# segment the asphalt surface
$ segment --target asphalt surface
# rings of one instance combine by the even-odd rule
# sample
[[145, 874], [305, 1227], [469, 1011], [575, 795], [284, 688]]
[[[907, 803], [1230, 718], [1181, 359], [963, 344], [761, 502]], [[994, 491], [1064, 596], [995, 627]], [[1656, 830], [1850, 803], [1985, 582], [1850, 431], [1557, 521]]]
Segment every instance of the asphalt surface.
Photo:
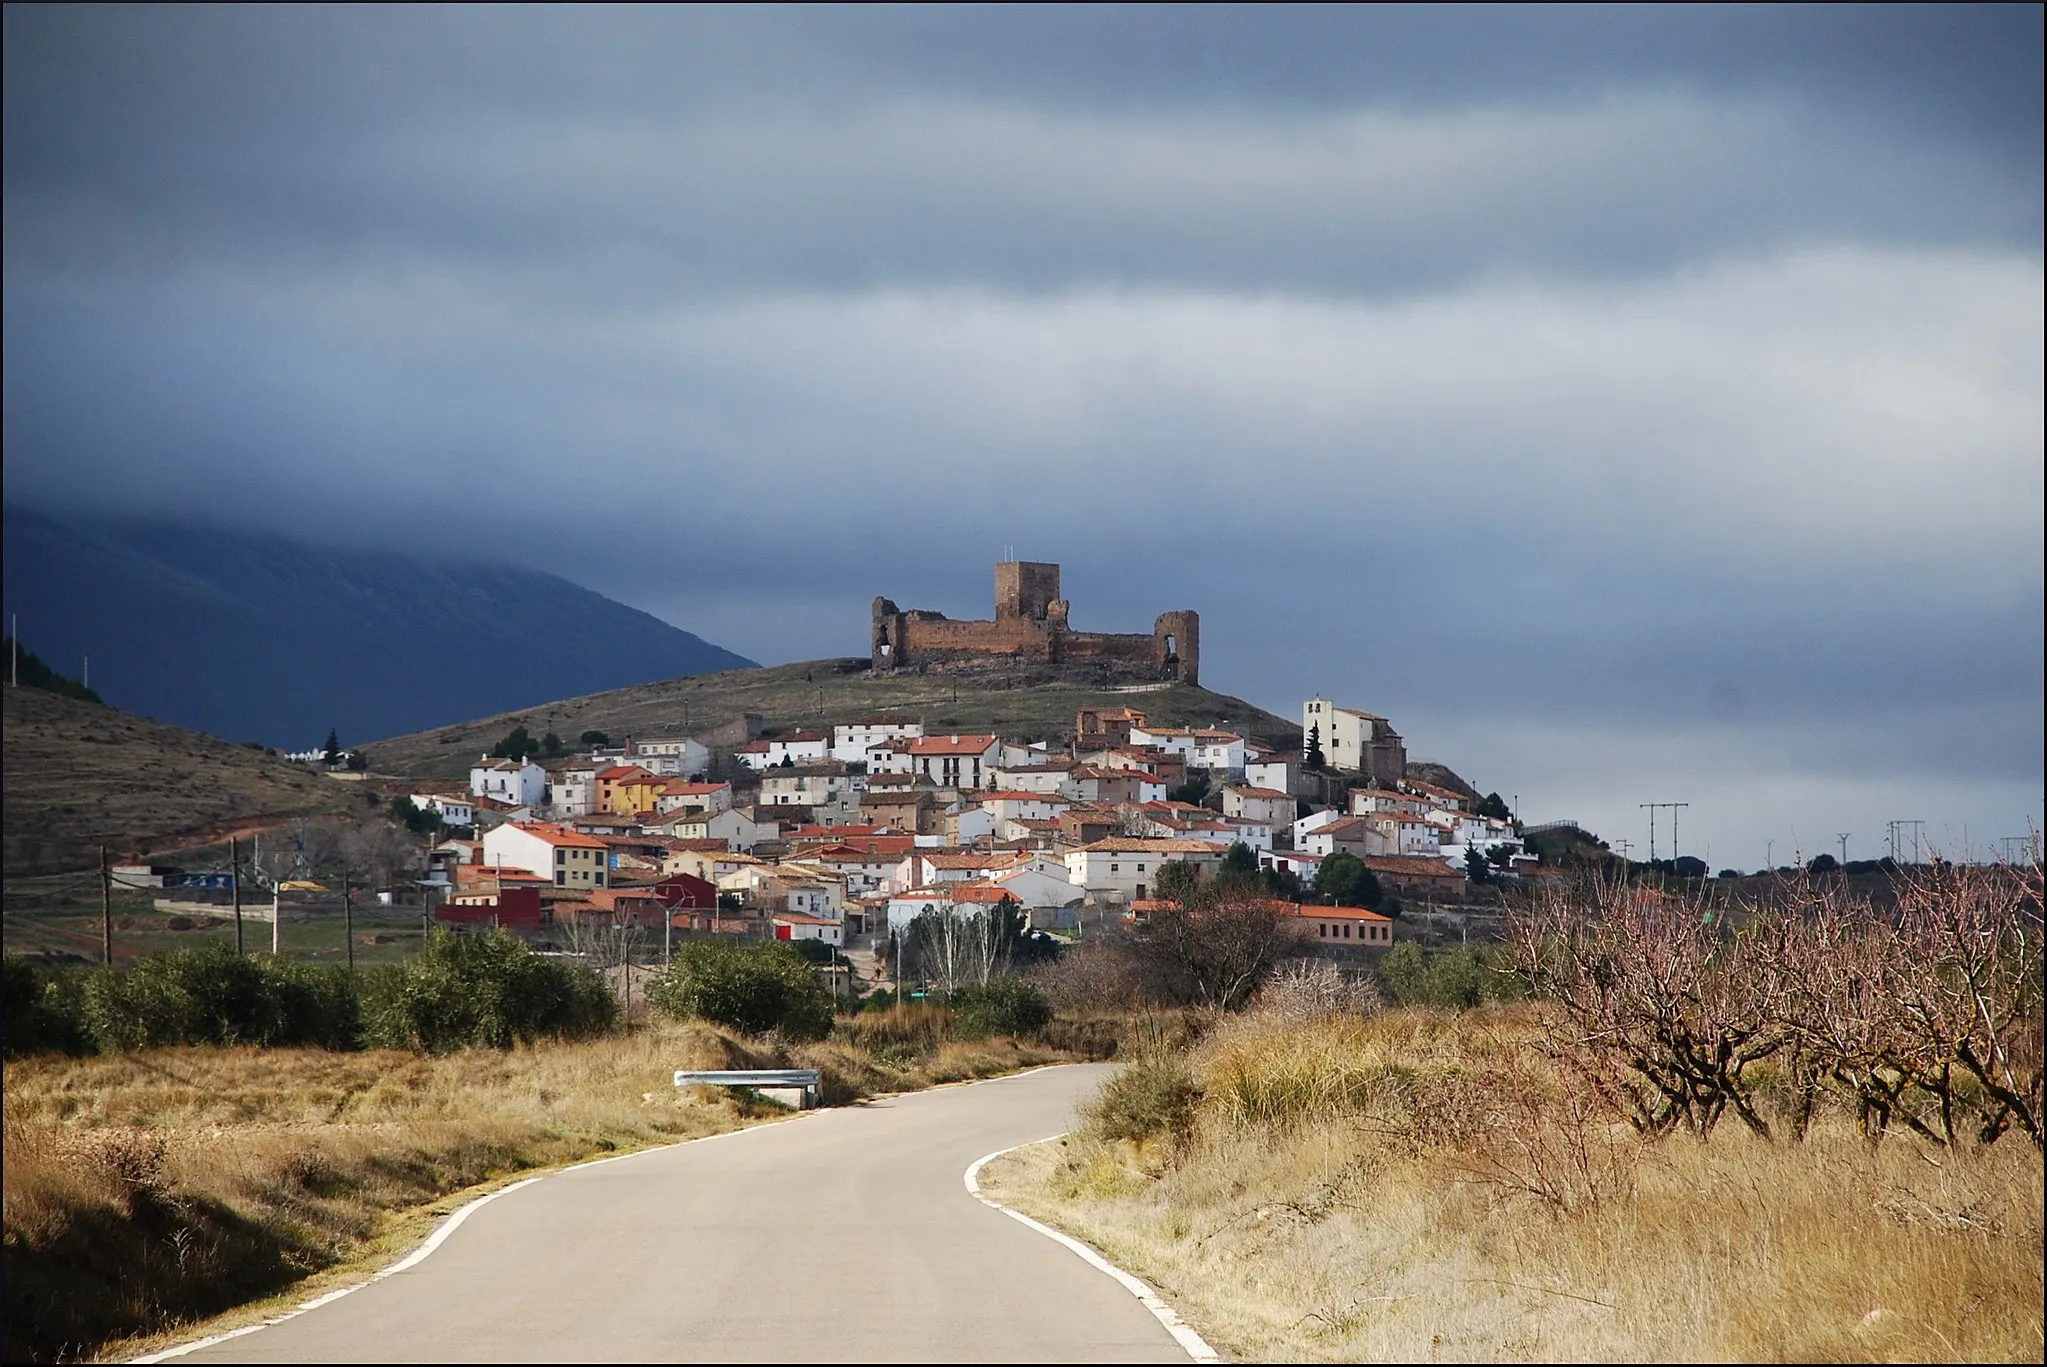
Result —
[[186, 1362], [1188, 1362], [1186, 1352], [1128, 1291], [1065, 1248], [972, 1198], [961, 1181], [967, 1165], [990, 1152], [1071, 1129], [1076, 1102], [1101, 1083], [1105, 1068], [1083, 1064], [879, 1101], [555, 1174], [480, 1207], [421, 1263], [294, 1319], [190, 1353]]

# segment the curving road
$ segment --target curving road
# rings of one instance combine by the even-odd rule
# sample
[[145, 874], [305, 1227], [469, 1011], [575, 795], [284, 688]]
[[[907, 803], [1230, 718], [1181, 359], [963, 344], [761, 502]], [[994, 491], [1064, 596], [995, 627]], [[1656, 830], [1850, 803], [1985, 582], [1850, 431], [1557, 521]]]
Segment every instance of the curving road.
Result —
[[884, 1362], [1188, 1362], [1188, 1356], [1130, 1292], [1059, 1245], [977, 1201], [962, 1186], [963, 1169], [987, 1153], [1070, 1129], [1076, 1102], [1102, 1080], [1103, 1067], [1079, 1065], [889, 1099], [561, 1172], [475, 1209], [441, 1246], [416, 1265], [288, 1321], [184, 1355], [186, 1362]]

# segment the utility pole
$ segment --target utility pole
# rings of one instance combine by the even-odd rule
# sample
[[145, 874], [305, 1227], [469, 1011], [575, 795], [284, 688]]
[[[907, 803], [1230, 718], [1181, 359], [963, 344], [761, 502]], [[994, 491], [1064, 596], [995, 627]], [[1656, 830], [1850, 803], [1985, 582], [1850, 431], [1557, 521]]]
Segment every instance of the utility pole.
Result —
[[1775, 867], [1773, 859], [1773, 851], [1774, 841], [1770, 839], [1766, 839], [1766, 858], [1765, 865], [1766, 871], [1774, 872]]
[[1673, 814], [1671, 819], [1672, 833], [1672, 859], [1677, 858], [1679, 849], [1678, 838], [1678, 811], [1690, 804], [1683, 802], [1662, 802], [1660, 803], [1642, 803], [1637, 805], [1648, 810], [1650, 819], [1650, 848], [1649, 859], [1652, 864], [1656, 857], [1655, 824], [1655, 814], [1658, 809], [1670, 809]]
[[1837, 839], [1840, 850], [1840, 863], [1844, 870], [1848, 861], [1846, 851], [1846, 842], [1851, 833], [1837, 833]]
[[235, 951], [238, 957], [244, 953], [244, 927], [239, 882], [239, 846], [238, 837], [231, 837], [231, 853], [230, 884], [235, 934]]
[[82, 657], [83, 661], [82, 676], [81, 682], [84, 687], [89, 689], [89, 654]]
[[100, 877], [102, 888], [103, 963], [109, 966], [113, 964], [113, 948], [111, 918], [111, 876], [106, 845], [100, 845]]
[[10, 621], [10, 686], [18, 689], [19, 628], [18, 623], [18, 614], [12, 614]]
[[273, 924], [272, 951], [273, 957], [281, 956], [281, 887], [282, 879], [273, 876]]
[[344, 933], [346, 965], [352, 975], [355, 967], [355, 961], [352, 912], [352, 890], [350, 884], [348, 867], [344, 861], [341, 870], [344, 898]]

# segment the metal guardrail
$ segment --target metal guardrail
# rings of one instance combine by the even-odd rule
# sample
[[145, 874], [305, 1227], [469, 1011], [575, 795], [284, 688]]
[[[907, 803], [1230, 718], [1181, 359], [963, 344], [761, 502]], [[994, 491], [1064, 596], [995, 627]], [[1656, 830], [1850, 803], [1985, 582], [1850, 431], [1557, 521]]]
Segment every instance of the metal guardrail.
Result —
[[821, 1071], [813, 1069], [787, 1069], [783, 1070], [675, 1070], [673, 1084], [677, 1087], [701, 1085], [771, 1089], [802, 1089], [804, 1108], [814, 1106], [817, 1102], [821, 1085]]

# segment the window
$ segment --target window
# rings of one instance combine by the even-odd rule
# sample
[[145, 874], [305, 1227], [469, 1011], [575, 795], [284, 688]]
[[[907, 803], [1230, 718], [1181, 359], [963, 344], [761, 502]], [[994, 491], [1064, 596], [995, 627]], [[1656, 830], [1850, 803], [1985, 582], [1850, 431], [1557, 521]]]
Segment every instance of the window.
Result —
[[1111, 863], [1110, 868], [1110, 872], [1115, 873], [1120, 871], [1120, 865], [1116, 863]]

